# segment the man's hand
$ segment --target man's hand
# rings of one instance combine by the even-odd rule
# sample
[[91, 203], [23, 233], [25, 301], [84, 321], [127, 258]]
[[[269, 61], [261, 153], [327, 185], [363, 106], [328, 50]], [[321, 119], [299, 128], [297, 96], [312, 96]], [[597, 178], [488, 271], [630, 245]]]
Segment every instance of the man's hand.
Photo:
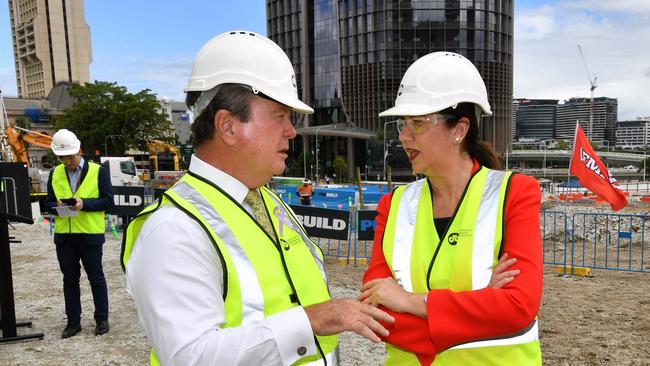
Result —
[[74, 206], [71, 206], [71, 210], [78, 211], [79, 211], [82, 209], [83, 205], [83, 200], [80, 198], [77, 197], [75, 198], [77, 202], [76, 203]]
[[362, 286], [359, 300], [363, 303], [371, 305], [375, 307], [382, 305], [398, 313], [410, 313], [422, 317], [426, 317], [426, 305], [423, 298], [427, 294], [417, 294], [406, 291], [398, 285], [394, 278], [389, 277], [385, 278], [380, 278], [369, 281]]
[[78, 211], [82, 209], [83, 207], [83, 201], [81, 198], [75, 197], [74, 198], [76, 201], [77, 202], [73, 205], [70, 204], [62, 201], [63, 200], [57, 200], [57, 206], [69, 206], [71, 210], [76, 211]]
[[385, 336], [389, 334], [388, 330], [377, 321], [393, 323], [395, 319], [383, 311], [351, 299], [335, 299], [305, 307], [304, 309], [310, 321], [314, 334], [323, 336], [337, 334], [346, 331], [352, 331], [374, 342], [380, 342], [381, 340], [378, 335]]
[[490, 281], [487, 286], [491, 288], [502, 288], [507, 284], [513, 281], [514, 279], [521, 271], [519, 269], [506, 271], [510, 267], [516, 263], [517, 259], [515, 258], [508, 259], [508, 254], [504, 253], [495, 266], [494, 266], [492, 275]]

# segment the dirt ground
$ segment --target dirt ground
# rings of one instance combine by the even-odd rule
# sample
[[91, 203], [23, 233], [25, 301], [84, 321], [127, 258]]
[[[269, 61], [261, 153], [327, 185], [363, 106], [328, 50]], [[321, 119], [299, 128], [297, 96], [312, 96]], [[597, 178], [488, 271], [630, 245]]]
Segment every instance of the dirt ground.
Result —
[[[118, 260], [121, 240], [108, 234], [105, 246], [104, 265], [109, 287], [111, 332], [98, 338], [93, 335], [92, 300], [87, 280], [82, 277], [82, 333], [65, 341], [59, 337], [65, 324], [62, 280], [47, 223], [37, 223], [33, 225], [15, 224], [10, 234], [23, 242], [11, 245], [16, 314], [17, 321], [33, 321], [33, 328], [19, 327], [18, 334], [43, 332], [46, 336], [41, 340], [0, 343], [0, 365], [142, 365], [148, 363], [148, 343], [140, 326], [131, 301], [125, 290], [124, 280]], [[609, 271], [595, 271], [594, 277], [562, 277], [554, 273], [549, 265], [544, 276], [544, 292], [539, 318], [544, 365], [650, 365], [650, 274]], [[341, 339], [341, 365], [381, 365], [384, 354], [383, 347], [346, 333]], [[357, 295], [361, 277], [365, 269], [364, 265], [341, 265], [328, 257], [327, 268], [333, 297], [353, 297]]]

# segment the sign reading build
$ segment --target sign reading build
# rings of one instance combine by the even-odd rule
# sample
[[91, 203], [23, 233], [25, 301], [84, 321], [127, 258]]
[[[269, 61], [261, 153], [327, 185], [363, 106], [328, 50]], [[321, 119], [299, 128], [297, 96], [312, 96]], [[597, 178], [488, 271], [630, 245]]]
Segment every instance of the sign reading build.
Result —
[[109, 212], [109, 213], [120, 216], [134, 216], [144, 208], [144, 187], [122, 186], [114, 186], [112, 187], [114, 202], [114, 209]]
[[292, 209], [305, 228], [308, 235], [315, 237], [332, 239], [347, 240], [349, 224], [349, 213], [345, 211], [336, 210], [297, 205], [290, 205]]

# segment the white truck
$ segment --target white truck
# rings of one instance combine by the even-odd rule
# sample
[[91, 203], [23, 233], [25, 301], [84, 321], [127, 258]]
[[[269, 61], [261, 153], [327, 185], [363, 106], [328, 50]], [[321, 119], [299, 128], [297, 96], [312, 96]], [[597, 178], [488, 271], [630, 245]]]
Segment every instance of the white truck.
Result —
[[141, 173], [136, 166], [133, 157], [101, 157], [100, 162], [103, 166], [107, 167], [110, 173], [111, 183], [114, 186], [144, 186], [141, 177]]

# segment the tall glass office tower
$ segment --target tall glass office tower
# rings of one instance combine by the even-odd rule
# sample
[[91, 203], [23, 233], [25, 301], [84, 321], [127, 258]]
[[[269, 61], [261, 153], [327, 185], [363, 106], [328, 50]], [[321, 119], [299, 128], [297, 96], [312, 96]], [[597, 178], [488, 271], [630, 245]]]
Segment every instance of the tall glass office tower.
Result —
[[492, 142], [500, 153], [509, 148], [511, 140], [512, 112], [513, 21], [514, 5], [512, 0], [267, 0], [267, 34], [285, 50], [298, 72], [299, 86], [302, 95], [317, 111], [309, 125], [316, 125], [346, 121], [354, 126], [379, 132], [387, 121], [377, 118], [379, 112], [392, 106], [403, 74], [410, 64], [427, 53], [438, 51], [450, 51], [462, 54], [474, 63], [485, 80], [494, 116], [484, 119], [481, 128], [483, 139]]

